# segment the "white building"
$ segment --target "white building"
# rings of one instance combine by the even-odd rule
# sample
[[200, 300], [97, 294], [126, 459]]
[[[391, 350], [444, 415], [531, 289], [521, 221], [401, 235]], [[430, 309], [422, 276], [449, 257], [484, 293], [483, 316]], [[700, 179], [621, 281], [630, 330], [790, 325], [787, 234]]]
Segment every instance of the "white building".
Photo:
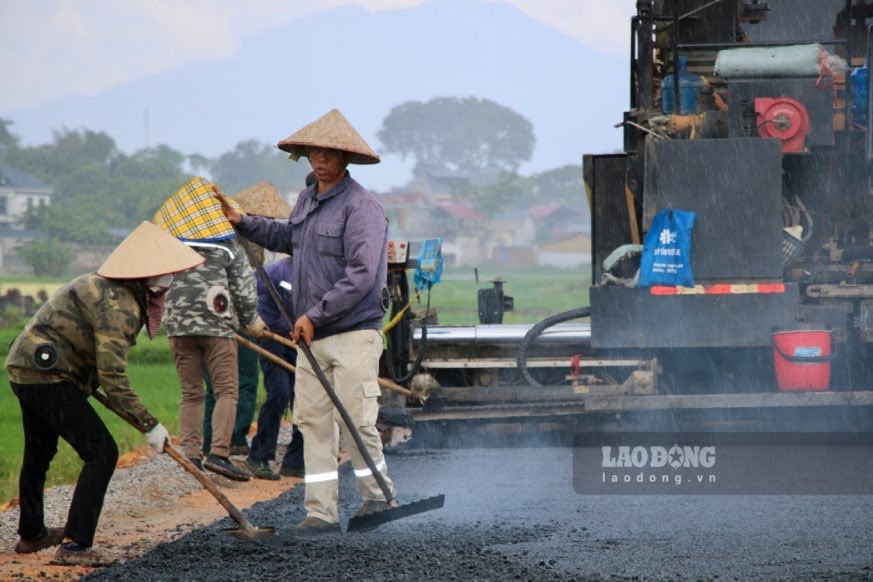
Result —
[[50, 186], [31, 176], [5, 163], [0, 160], [0, 268], [5, 267], [8, 259], [16, 247], [37, 237], [36, 233], [26, 230], [22, 222], [23, 217], [30, 208], [51, 204], [54, 191]]

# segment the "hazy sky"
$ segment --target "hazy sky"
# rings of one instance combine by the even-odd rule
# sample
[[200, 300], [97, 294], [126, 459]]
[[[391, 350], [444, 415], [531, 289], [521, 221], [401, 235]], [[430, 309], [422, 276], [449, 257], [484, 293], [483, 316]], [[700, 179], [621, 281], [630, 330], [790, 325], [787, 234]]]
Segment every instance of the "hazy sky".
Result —
[[[314, 13], [347, 5], [356, 5], [372, 11], [400, 9], [424, 3], [428, 0], [0, 0], [0, 21], [4, 26], [0, 38], [0, 116], [69, 96], [91, 96], [121, 84], [193, 63], [224, 59], [236, 53], [244, 39]], [[628, 45], [628, 17], [635, 12], [635, 0], [487, 0], [512, 4], [536, 20], [554, 27], [588, 45], [623, 55]]]

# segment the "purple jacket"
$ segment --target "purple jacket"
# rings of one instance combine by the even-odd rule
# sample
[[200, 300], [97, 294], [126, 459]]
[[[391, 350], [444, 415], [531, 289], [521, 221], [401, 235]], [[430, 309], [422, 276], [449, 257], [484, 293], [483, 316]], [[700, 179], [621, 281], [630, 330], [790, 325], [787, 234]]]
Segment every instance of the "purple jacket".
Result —
[[[291, 257], [284, 257], [265, 266], [264, 270], [277, 292], [285, 309], [293, 319], [294, 318], [292, 284], [293, 262]], [[259, 273], [257, 277], [258, 312], [264, 322], [272, 332], [288, 338], [291, 329], [273, 299]]]
[[321, 196], [316, 196], [316, 186], [307, 187], [300, 195], [288, 221], [284, 222], [262, 217], [244, 215], [238, 229], [247, 238], [269, 250], [292, 255], [295, 265], [292, 276], [294, 317], [306, 315], [314, 325], [316, 339], [344, 332], [363, 329], [381, 329], [388, 302], [387, 277], [387, 238], [388, 222], [382, 206], [369, 192], [348, 175], [339, 184]]

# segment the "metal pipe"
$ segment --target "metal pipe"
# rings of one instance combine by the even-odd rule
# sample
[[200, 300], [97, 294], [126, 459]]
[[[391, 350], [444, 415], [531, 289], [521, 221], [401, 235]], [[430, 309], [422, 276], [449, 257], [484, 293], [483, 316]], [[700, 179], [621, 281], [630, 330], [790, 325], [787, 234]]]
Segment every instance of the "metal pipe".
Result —
[[638, 19], [637, 38], [638, 53], [637, 58], [637, 82], [638, 104], [641, 109], [648, 110], [653, 107], [653, 41], [652, 0], [639, 0], [637, 4]]
[[[703, 10], [721, 2], [723, 0], [713, 0], [708, 3], [683, 14], [678, 16], [678, 20], [682, 20], [691, 16]], [[662, 27], [657, 27], [657, 32], [677, 24], [675, 15], [671, 20]], [[674, 14], [678, 14], [678, 1], [674, 6]]]
[[673, 79], [674, 106], [673, 113], [678, 114], [682, 113], [680, 105], [680, 79], [679, 56], [679, 45], [680, 41], [679, 32], [679, 13], [678, 2], [674, 2], [673, 9], [671, 36], [673, 48], [672, 52], [673, 58], [673, 69], [672, 73]]
[[[428, 326], [427, 339], [429, 345], [455, 345], [459, 344], [476, 345], [511, 345], [520, 344], [533, 325], [527, 324], [504, 324], [498, 325], [456, 326], [438, 327]], [[568, 323], [558, 324], [545, 330], [537, 339], [537, 345], [547, 344], [552, 345], [589, 345], [591, 337], [591, 323]], [[413, 336], [415, 342], [420, 341], [421, 337], [421, 328], [415, 328]]]
[[638, 17], [634, 16], [631, 20], [630, 43], [630, 51], [629, 53], [631, 57], [630, 61], [629, 74], [630, 77], [628, 85], [630, 89], [630, 108], [634, 109], [638, 106], [637, 99], [637, 92], [633, 90], [635, 81], [637, 74], [637, 66], [635, 57], [637, 44], [636, 41], [636, 31], [638, 27]]
[[786, 46], [808, 44], [837, 45], [844, 45], [846, 40], [836, 39], [814, 39], [802, 40], [798, 39], [790, 41], [760, 41], [744, 43], [731, 42], [727, 43], [681, 43], [677, 45], [679, 49], [715, 49], [738, 48], [771, 47]]

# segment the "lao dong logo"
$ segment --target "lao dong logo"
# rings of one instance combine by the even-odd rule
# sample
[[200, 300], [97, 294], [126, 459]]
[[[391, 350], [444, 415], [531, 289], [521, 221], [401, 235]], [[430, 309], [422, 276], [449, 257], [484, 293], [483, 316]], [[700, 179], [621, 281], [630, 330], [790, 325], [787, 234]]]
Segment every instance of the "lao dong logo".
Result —
[[602, 468], [662, 468], [668, 466], [674, 469], [687, 468], [712, 468], [716, 461], [716, 452], [714, 446], [693, 446], [675, 444], [668, 449], [662, 446], [602, 446]]

